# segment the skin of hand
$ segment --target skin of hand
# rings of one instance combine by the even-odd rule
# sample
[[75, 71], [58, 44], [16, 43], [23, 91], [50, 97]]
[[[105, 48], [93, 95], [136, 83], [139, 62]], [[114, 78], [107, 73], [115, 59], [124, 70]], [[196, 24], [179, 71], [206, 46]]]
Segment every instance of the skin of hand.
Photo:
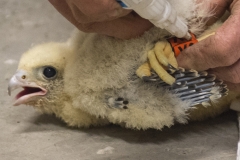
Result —
[[211, 24], [217, 20], [217, 18], [221, 17], [228, 8], [230, 12], [229, 18], [225, 21], [221, 27], [217, 29], [215, 35], [211, 36], [200, 42], [188, 48], [181, 53], [177, 58], [178, 63], [180, 67], [187, 68], [191, 68], [199, 71], [203, 70], [207, 70], [211, 73], [215, 74], [219, 78], [225, 81], [229, 89], [237, 91], [240, 91], [240, 59], [239, 61], [240, 55], [240, 28], [239, 30], [240, 22], [240, 0], [212, 0], [213, 6], [216, 11], [215, 18], [212, 19], [207, 23]]
[[124, 39], [128, 39], [136, 37], [144, 33], [145, 31], [150, 29], [154, 25], [147, 20], [142, 18], [131, 10], [124, 9], [114, 0], [49, 0], [50, 3], [68, 20], [80, 30], [84, 32], [89, 32], [89, 33], [93, 32], [110, 36], [117, 38]]

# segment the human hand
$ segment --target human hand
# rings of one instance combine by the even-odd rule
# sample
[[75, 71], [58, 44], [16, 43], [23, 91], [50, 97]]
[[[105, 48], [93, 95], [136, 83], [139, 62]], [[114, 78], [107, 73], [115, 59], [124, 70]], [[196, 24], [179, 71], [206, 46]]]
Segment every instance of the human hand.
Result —
[[[209, 72], [215, 74], [219, 78], [224, 80], [228, 86], [229, 89], [234, 90], [240, 90], [240, 59], [239, 61], [240, 55], [240, 28], [239, 30], [240, 22], [240, 0], [212, 0], [213, 3], [217, 5], [216, 8], [216, 17], [220, 17], [229, 7], [231, 15], [229, 17], [223, 24], [220, 28], [218, 28], [214, 35], [209, 37], [202, 41], [188, 48], [181, 53], [177, 58], [178, 63], [180, 67], [187, 68], [191, 68], [199, 71], [204, 70], [209, 70]], [[211, 24], [217, 19], [211, 19]]]
[[153, 26], [149, 21], [142, 18], [135, 13], [130, 10], [123, 9], [115, 0], [49, 0], [50, 3], [67, 19], [80, 30], [84, 32], [93, 32], [110, 36], [122, 39], [129, 39], [138, 36], [142, 34]]

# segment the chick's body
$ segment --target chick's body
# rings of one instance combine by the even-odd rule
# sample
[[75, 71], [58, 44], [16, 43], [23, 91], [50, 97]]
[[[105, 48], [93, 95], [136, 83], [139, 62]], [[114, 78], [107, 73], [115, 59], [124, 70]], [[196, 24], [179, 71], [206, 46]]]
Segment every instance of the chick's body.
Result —
[[[31, 49], [22, 56], [18, 69], [19, 75], [24, 75], [27, 77], [22, 81], [33, 82], [47, 90], [46, 95], [33, 98], [25, 103], [37, 108], [45, 113], [53, 113], [62, 119], [70, 126], [87, 127], [91, 125], [103, 125], [109, 123], [120, 124], [129, 128], [142, 129], [152, 128], [161, 129], [165, 126], [170, 127], [176, 121], [180, 123], [186, 123], [188, 118], [188, 114], [196, 115], [197, 109], [190, 109], [190, 102], [181, 100], [174, 94], [152, 84], [145, 83], [134, 74], [136, 70], [146, 59], [146, 52], [153, 46], [153, 42], [159, 41], [169, 34], [165, 31], [157, 28], [153, 28], [141, 37], [129, 40], [120, 40], [102, 35], [86, 33], [76, 32], [73, 35], [66, 43], [48, 43], [37, 46]], [[225, 104], [218, 103], [207, 108], [202, 108], [199, 114], [198, 114], [191, 119], [201, 119], [219, 114], [228, 108]], [[175, 6], [179, 13], [183, 18], [188, 19], [193, 15], [189, 14], [194, 10], [192, 5], [196, 5], [195, 1], [187, 0], [189, 12], [181, 11], [182, 8], [177, 9], [178, 5]], [[49, 78], [43, 76], [44, 67], [52, 67], [57, 71], [56, 76]], [[235, 96], [235, 95], [226, 100], [222, 100], [226, 103], [230, 102]], [[174, 4], [175, 0], [169, 1]]]
[[[19, 70], [23, 70], [28, 73], [27, 78], [33, 80], [40, 85], [48, 89], [47, 95], [36, 101], [31, 101], [27, 103], [47, 113], [53, 113], [72, 126], [82, 126], [107, 124], [107, 122], [124, 124], [128, 127], [141, 129], [152, 128], [161, 129], [164, 125], [171, 126], [176, 118], [181, 122], [185, 122], [186, 116], [184, 110], [188, 108], [187, 103], [181, 101], [174, 95], [169, 92], [150, 84], [145, 83], [135, 75], [135, 70], [141, 63], [141, 57], [144, 55], [149, 39], [156, 37], [155, 41], [163, 36], [164, 32], [154, 28], [151, 32], [147, 33], [142, 37], [137, 39], [125, 41], [119, 40], [112, 38], [95, 34], [76, 33], [67, 43], [49, 43], [38, 46], [28, 51], [22, 57], [19, 66]], [[56, 79], [46, 80], [40, 76], [41, 69], [40, 68], [44, 66], [53, 66], [58, 72]], [[127, 104], [122, 103], [118, 104], [114, 101], [120, 98], [124, 99]], [[152, 32], [156, 32], [159, 36], [154, 35]], [[84, 41], [80, 43], [77, 41], [81, 41], [84, 36]], [[75, 44], [79, 44], [77, 47]]]

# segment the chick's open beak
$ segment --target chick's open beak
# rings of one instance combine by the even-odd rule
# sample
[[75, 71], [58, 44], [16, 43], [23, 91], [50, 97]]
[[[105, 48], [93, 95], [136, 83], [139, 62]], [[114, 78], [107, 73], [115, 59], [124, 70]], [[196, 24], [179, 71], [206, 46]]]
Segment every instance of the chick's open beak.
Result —
[[24, 104], [27, 102], [29, 102], [32, 98], [33, 97], [46, 95], [47, 91], [47, 90], [40, 86], [35, 83], [36, 82], [31, 81], [26, 72], [22, 70], [18, 70], [14, 76], [10, 79], [8, 87], [8, 93], [10, 97], [12, 91], [17, 89], [19, 88], [23, 88], [23, 90], [16, 95], [14, 104], [12, 105], [18, 106], [16, 105]]

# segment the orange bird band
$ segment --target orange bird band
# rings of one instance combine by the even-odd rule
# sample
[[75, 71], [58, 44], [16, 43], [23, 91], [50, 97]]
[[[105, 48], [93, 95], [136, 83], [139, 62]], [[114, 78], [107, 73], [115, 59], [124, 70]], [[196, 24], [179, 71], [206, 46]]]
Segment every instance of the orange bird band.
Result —
[[170, 44], [172, 48], [173, 52], [174, 52], [176, 57], [185, 49], [189, 47], [198, 42], [198, 40], [197, 40], [195, 35], [191, 33], [190, 33], [192, 38], [189, 40], [183, 39], [185, 38], [181, 38], [173, 37], [166, 40], [170, 43]]

